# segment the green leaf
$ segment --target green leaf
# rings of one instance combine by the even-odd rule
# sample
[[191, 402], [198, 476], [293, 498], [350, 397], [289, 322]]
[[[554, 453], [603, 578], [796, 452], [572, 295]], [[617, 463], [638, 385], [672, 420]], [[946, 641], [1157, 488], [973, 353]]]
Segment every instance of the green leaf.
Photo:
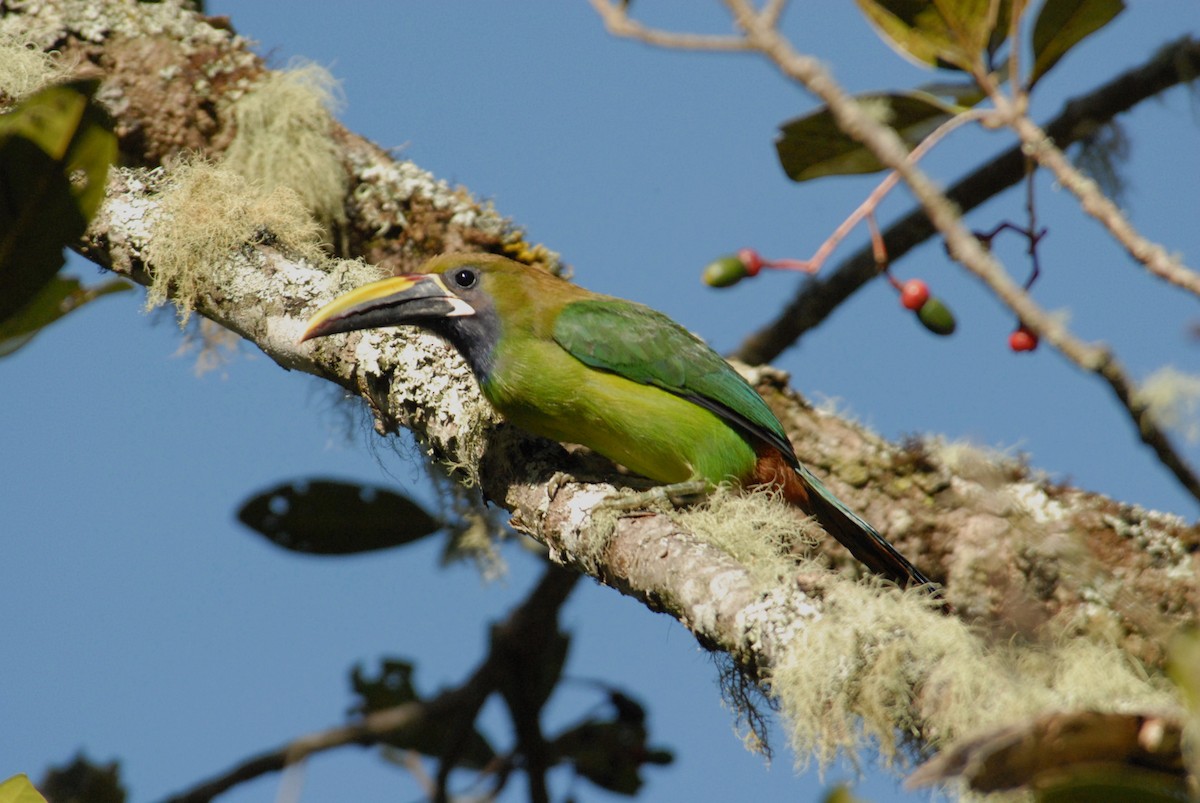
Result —
[[0, 115], [0, 321], [4, 321], [33, 300], [64, 263], [63, 247], [78, 240], [102, 201], [108, 167], [116, 159], [117, 145], [108, 116], [91, 99], [99, 83], [91, 78], [49, 87], [32, 95], [7, 114]]
[[916, 93], [934, 97], [947, 108], [951, 108], [957, 111], [964, 111], [975, 106], [986, 97], [986, 93], [973, 81], [963, 81], [933, 81], [922, 85], [916, 88]]
[[237, 514], [241, 522], [283, 548], [302, 553], [324, 555], [345, 555], [405, 545], [435, 532], [443, 526], [408, 497], [383, 488], [323, 479], [308, 479], [284, 483], [256, 495], [244, 503]]
[[839, 784], [828, 791], [822, 801], [822, 803], [865, 803], [862, 798], [855, 796], [849, 787], [843, 784]]
[[1200, 715], [1200, 635], [1195, 631], [1187, 631], [1177, 635], [1171, 640], [1168, 653], [1167, 674], [1182, 694], [1183, 700], [1193, 715]]
[[40, 794], [25, 774], [17, 774], [0, 783], [0, 803], [47, 803], [46, 799]]
[[1046, 0], [1039, 13], [1032, 34], [1032, 43], [1034, 62], [1028, 84], [1030, 88], [1054, 66], [1068, 51], [1085, 38], [1105, 26], [1125, 9], [1124, 0]]
[[[884, 167], [873, 154], [839, 128], [827, 107], [784, 123], [775, 144], [779, 160], [786, 174], [793, 180], [799, 182], [830, 175], [846, 175], [878, 172]], [[893, 128], [910, 147], [914, 146], [938, 126], [952, 117], [959, 108], [930, 93], [921, 91], [891, 93], [870, 93], [858, 96], [856, 100]]]
[[56, 276], [42, 288], [35, 298], [15, 314], [0, 322], [0, 358], [7, 357], [28, 343], [45, 327], [82, 306], [103, 296], [133, 290], [133, 285], [121, 279], [112, 279], [95, 286], [83, 287], [77, 278]]
[[1040, 780], [1034, 799], [1039, 803], [1093, 803], [1098, 800], [1107, 803], [1183, 803], [1194, 799], [1189, 793], [1187, 782], [1182, 775], [1143, 768], [1124, 763], [1099, 763], [1064, 769], [1057, 776]]
[[859, 7], [878, 32], [895, 50], [921, 64], [931, 66], [952, 66], [959, 69], [968, 70], [996, 48], [1006, 35], [1007, 22], [1003, 19], [999, 3], [994, 9], [991, 0], [856, 0]]

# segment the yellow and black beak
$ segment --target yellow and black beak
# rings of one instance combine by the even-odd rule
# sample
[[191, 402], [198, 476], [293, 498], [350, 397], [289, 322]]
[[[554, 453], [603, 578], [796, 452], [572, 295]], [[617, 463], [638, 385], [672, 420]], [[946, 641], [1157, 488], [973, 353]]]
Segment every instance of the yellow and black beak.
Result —
[[323, 336], [372, 328], [421, 323], [436, 319], [472, 315], [477, 311], [471, 305], [450, 291], [437, 274], [418, 274], [393, 277], [365, 285], [342, 295], [320, 309], [310, 320], [299, 342]]

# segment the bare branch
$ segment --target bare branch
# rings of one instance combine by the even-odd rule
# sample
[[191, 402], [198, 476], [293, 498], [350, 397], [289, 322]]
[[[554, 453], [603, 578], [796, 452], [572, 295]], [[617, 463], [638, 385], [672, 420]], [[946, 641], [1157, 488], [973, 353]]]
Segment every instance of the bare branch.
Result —
[[[484, 701], [500, 684], [500, 673], [512, 669], [506, 666], [515, 643], [527, 647], [555, 632], [558, 612], [577, 582], [579, 576], [552, 564], [525, 601], [511, 612], [504, 622], [497, 625], [491, 649], [484, 660], [463, 684], [426, 701], [416, 701], [368, 714], [358, 721], [306, 735], [241, 762], [231, 769], [167, 799], [163, 803], [205, 803], [237, 785], [269, 773], [280, 771], [317, 753], [352, 745], [367, 747], [386, 742], [396, 731], [419, 728], [425, 722], [462, 722], [464, 734], [470, 734], [478, 711]], [[439, 777], [438, 792], [445, 794], [444, 777]]]
[[[268, 227], [259, 227], [241, 241], [194, 261], [190, 293], [196, 311], [251, 340], [280, 365], [334, 381], [368, 401], [381, 434], [408, 426], [429, 454], [511, 513], [513, 526], [545, 544], [551, 557], [680, 620], [707, 647], [725, 651], [750, 674], [766, 679], [797, 727], [811, 729], [795, 743], [821, 753], [852, 746], [862, 727], [883, 741], [901, 730], [915, 740], [944, 739], [1013, 715], [1014, 705], [1038, 710], [1081, 700], [1104, 708], [1117, 699], [1159, 699], [1143, 675], [1128, 672], [1118, 648], [1152, 666], [1161, 663], [1161, 632], [1196, 619], [1197, 531], [1179, 520], [1037, 480], [1021, 465], [919, 443], [891, 444], [843, 420], [813, 411], [769, 369], [749, 373], [792, 435], [802, 460], [823, 474], [837, 493], [939, 578], [944, 578], [958, 618], [933, 613], [924, 597], [896, 593], [827, 569], [835, 549], [818, 565], [790, 553], [758, 561], [723, 543], [697, 514], [727, 521], [726, 505], [771, 505], [759, 495], [731, 496], [702, 511], [607, 518], [595, 507], [622, 479], [610, 464], [577, 456], [497, 421], [463, 362], [439, 339], [411, 332], [340, 335], [298, 347], [303, 320], [321, 303], [379, 273], [362, 263], [297, 258]], [[420, 259], [425, 249], [466, 244], [498, 248], [505, 242], [504, 222], [409, 163], [400, 162], [351, 133], [333, 126], [329, 135], [349, 176], [347, 212], [351, 253], [384, 257], [397, 267]], [[112, 170], [105, 203], [82, 247], [90, 259], [143, 283], [149, 280], [148, 247], [168, 240], [173, 222], [161, 209], [177, 167]], [[87, 37], [76, 36], [52, 3], [49, 19], [29, 19], [31, 29], [47, 30], [45, 47], [80, 41], [97, 63], [113, 64], [103, 95], [112, 101], [120, 132], [141, 131], [122, 143], [154, 166], [175, 140], [155, 135], [155, 110], [173, 107], [160, 93], [191, 82], [138, 86], [140, 107], [125, 96], [141, 65], [125, 66], [102, 51], [148, 35], [140, 30], [105, 39], [104, 4], [88, 5]], [[134, 15], [114, 2], [123, 24], [144, 25], [161, 14], [175, 14], [157, 61], [208, 76], [199, 90], [216, 95], [184, 99], [201, 112], [226, 108], [222, 86], [241, 92], [264, 67], [241, 50], [245, 43], [166, 2]], [[1048, 662], [1042, 675], [1022, 667], [1019, 684], [1009, 658], [1039, 660], [1063, 641], [1094, 648], [1106, 660]], [[911, 166], [902, 146], [868, 127], [861, 130], [928, 199], [935, 190]], [[204, 51], [166, 45], [190, 24], [207, 43]], [[1063, 674], [1100, 665], [1103, 680], [1063, 687]], [[927, 203], [938, 225], [957, 224], [948, 204]], [[408, 222], [414, 209], [427, 212], [419, 235]], [[861, 126], [858, 110], [842, 98], [840, 108]], [[326, 744], [346, 737], [344, 732], [300, 744]], [[218, 155], [221, 145], [202, 137], [201, 148]], [[204, 60], [238, 65], [233, 76]], [[1019, 645], [1002, 654], [986, 642]], [[276, 750], [251, 762], [284, 760]], [[949, 705], [964, 698], [979, 701], [969, 707]]]
[[166, 799], [163, 803], [205, 803], [238, 785], [270, 773], [277, 772], [316, 753], [349, 745], [369, 746], [379, 743], [396, 730], [411, 727], [445, 713], [455, 705], [455, 699], [447, 692], [429, 703], [415, 702], [372, 714], [357, 722], [302, 736], [282, 746], [246, 759], [227, 771]]
[[763, 24], [770, 27], [774, 27], [778, 25], [789, 0], [768, 0], [759, 16]]
[[[1061, 149], [1065, 148], [1117, 115], [1200, 73], [1200, 43], [1185, 38], [1166, 47], [1146, 63], [1124, 73], [1087, 94], [1069, 100], [1059, 114], [1044, 128]], [[870, 248], [865, 246], [823, 275], [803, 283], [795, 296], [772, 321], [747, 337], [733, 356], [750, 364], [768, 364], [824, 319], [853, 293], [878, 276]], [[954, 184], [945, 195], [965, 213], [1024, 179], [1026, 158], [1018, 145], [987, 162]], [[937, 232], [920, 207], [889, 227], [884, 234], [888, 255], [894, 262]]]
[[671, 32], [646, 27], [629, 17], [625, 7], [609, 0], [588, 0], [600, 16], [607, 30], [613, 35], [668, 49], [698, 50], [720, 52], [735, 52], [749, 50], [746, 40], [739, 36], [721, 36]]
[[1152, 770], [1162, 774], [1162, 779], [1173, 779], [1182, 792], [1185, 775], [1182, 751], [1183, 721], [1173, 716], [1086, 712], [1055, 713], [974, 736], [944, 751], [920, 767], [905, 783], [911, 788], [962, 778], [976, 791], [985, 793], [1035, 786], [1046, 779], [1061, 781], [1073, 771], [1103, 768], [1111, 772], [1130, 773]]
[[985, 72], [980, 72], [975, 78], [987, 92], [1001, 118], [1020, 138], [1023, 151], [1052, 173], [1060, 184], [1077, 197], [1082, 209], [1100, 222], [1126, 251], [1154, 275], [1200, 297], [1200, 274], [1186, 267], [1180, 259], [1169, 254], [1163, 246], [1144, 237], [1136, 230], [1114, 202], [1103, 193], [1097, 183], [1074, 166], [1050, 136], [1018, 107]]
[[[1188, 492], [1200, 501], [1200, 477], [1176, 449], [1145, 405], [1136, 401], [1135, 386], [1108, 347], [1087, 344], [1071, 335], [1063, 323], [1037, 305], [961, 222], [960, 211], [908, 157], [904, 144], [893, 130], [871, 118], [834, 80], [820, 63], [795, 51], [774, 27], [765, 26], [746, 0], [726, 0], [739, 25], [746, 31], [748, 40], [785, 74], [805, 86], [826, 103], [842, 130], [869, 148], [873, 154], [905, 180], [937, 231], [941, 232], [952, 256], [983, 281], [997, 298], [1016, 313], [1020, 321], [1082, 369], [1101, 376], [1125, 408], [1139, 435]], [[1007, 101], [1003, 110], [1015, 126], [1023, 126]], [[1041, 145], [1049, 144], [1042, 132]], [[1031, 147], [1031, 139], [1025, 143], [1025, 151]], [[1148, 246], [1139, 253], [1154, 251]], [[1026, 124], [1041, 132], [1031, 121]]]

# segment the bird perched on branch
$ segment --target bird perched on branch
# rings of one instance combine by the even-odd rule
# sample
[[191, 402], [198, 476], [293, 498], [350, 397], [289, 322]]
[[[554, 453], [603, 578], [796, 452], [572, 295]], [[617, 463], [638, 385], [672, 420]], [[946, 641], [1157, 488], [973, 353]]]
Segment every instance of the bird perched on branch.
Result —
[[486, 398], [508, 420], [533, 434], [586, 446], [675, 492], [702, 492], [724, 482], [778, 488], [786, 500], [812, 515], [866, 567], [902, 586], [929, 584], [928, 579], [863, 520], [854, 514], [800, 463], [783, 427], [757, 392], [719, 355], [665, 315], [639, 304], [591, 292], [537, 268], [493, 254], [447, 254], [429, 260], [417, 273], [377, 281], [342, 295], [313, 315], [301, 340], [356, 330], [408, 324], [424, 327], [446, 338], [466, 358]]

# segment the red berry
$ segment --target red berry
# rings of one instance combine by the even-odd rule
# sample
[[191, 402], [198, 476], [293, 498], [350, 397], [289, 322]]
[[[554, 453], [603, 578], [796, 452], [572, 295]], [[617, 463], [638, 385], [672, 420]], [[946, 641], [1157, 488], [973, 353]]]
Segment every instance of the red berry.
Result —
[[919, 279], [910, 279], [901, 287], [901, 304], [907, 309], [914, 311], [920, 310], [930, 296], [930, 292], [926, 283]]
[[756, 250], [748, 248], [742, 248], [737, 253], [738, 259], [743, 263], [747, 275], [752, 277], [757, 275], [764, 265], [764, 261]]
[[1037, 335], [1022, 325], [1010, 334], [1009, 341], [1010, 349], [1015, 352], [1026, 352], [1036, 350], [1039, 341]]

